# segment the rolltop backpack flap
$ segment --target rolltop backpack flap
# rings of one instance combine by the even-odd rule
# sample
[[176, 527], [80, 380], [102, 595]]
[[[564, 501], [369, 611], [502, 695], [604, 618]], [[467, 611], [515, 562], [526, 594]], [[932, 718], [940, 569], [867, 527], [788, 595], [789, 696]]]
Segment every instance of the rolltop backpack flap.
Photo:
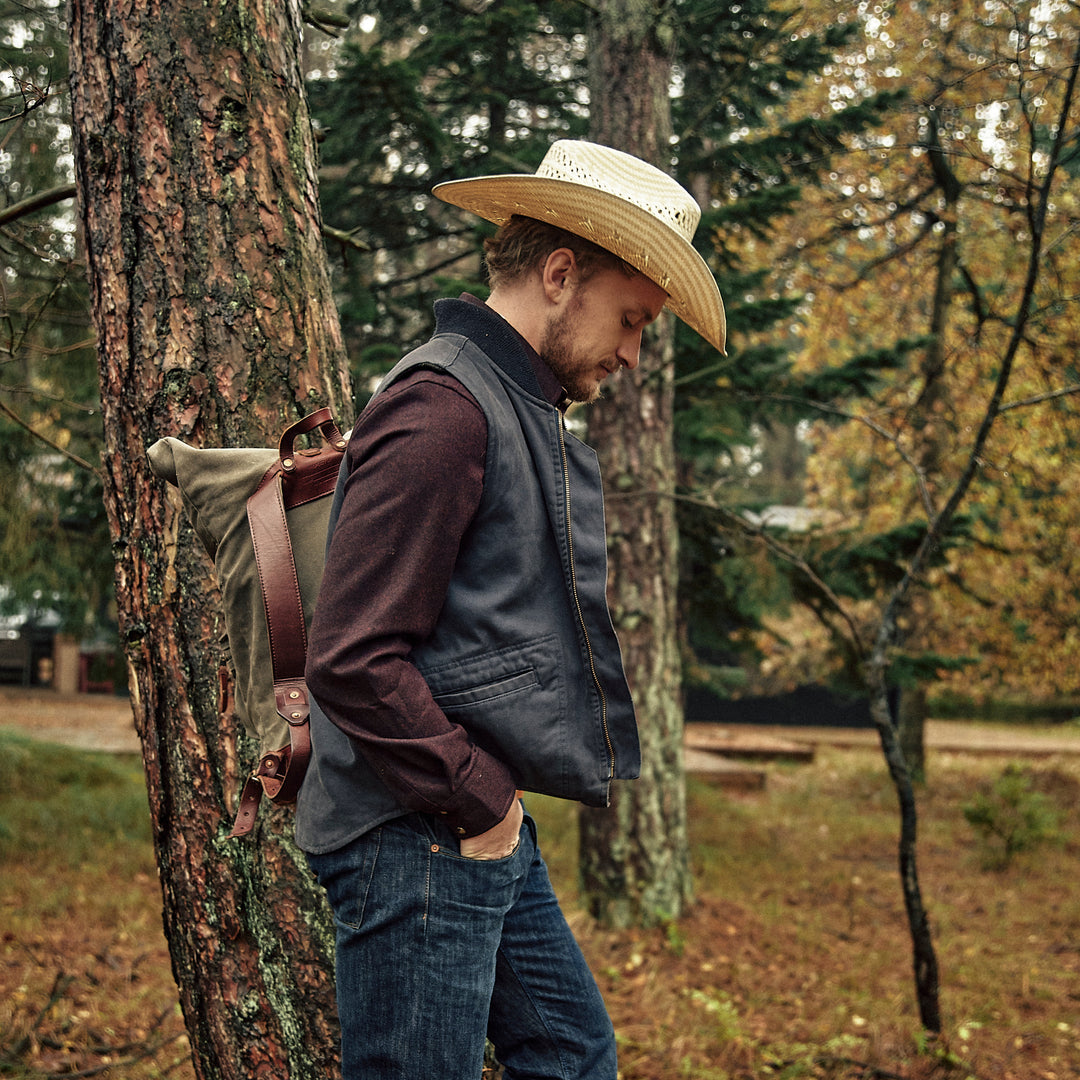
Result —
[[[235, 676], [236, 712], [247, 731], [259, 742], [260, 761], [244, 788], [233, 835], [243, 835], [252, 828], [258, 803], [264, 793], [280, 804], [294, 801], [309, 756], [307, 692], [303, 679], [307, 635], [324, 566], [326, 536], [333, 493], [346, 442], [328, 409], [322, 409], [287, 427], [276, 448], [194, 448], [173, 437], [159, 439], [147, 451], [154, 474], [175, 486], [198, 538], [214, 562]], [[296, 438], [318, 428], [323, 443], [314, 449], [296, 449]]]

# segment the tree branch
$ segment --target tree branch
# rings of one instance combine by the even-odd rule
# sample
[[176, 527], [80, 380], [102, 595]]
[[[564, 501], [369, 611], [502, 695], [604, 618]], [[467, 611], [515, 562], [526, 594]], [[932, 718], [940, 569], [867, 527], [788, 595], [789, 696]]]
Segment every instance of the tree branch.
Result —
[[45, 104], [50, 96], [51, 86], [42, 87], [29, 80], [20, 79], [16, 77], [15, 80], [23, 100], [22, 108], [8, 115], [0, 117], [0, 124], [18, 121], [26, 117], [29, 113]]
[[[763, 528], [754, 524], [741, 515], [706, 498], [685, 494], [673, 494], [654, 490], [647, 493], [659, 497], [671, 497], [674, 501], [701, 507], [714, 513], [743, 535], [762, 543], [796, 570], [810, 583], [829, 609], [836, 613], [846, 625], [856, 656], [860, 660], [865, 657], [865, 647], [858, 627], [836, 594], [805, 559], [792, 549], [783, 544]], [[618, 494], [607, 495], [609, 502], [620, 498]], [[644, 492], [636, 491], [625, 497], [640, 496]]]
[[792, 395], [762, 395], [761, 400], [798, 404], [805, 408], [810, 408], [831, 416], [849, 420], [863, 425], [888, 443], [910, 470], [916, 481], [921, 501], [928, 519], [932, 519], [936, 512], [926, 479], [925, 471], [902, 447], [898, 437], [876, 422], [866, 416], [851, 412], [825, 403], [811, 401]]
[[[995, 384], [963, 471], [941, 511], [929, 521], [927, 531], [904, 576], [896, 586], [884, 610], [871, 661], [876, 677], [872, 681], [883, 681], [890, 647], [894, 639], [898, 619], [912, 585], [921, 574], [923, 566], [947, 530], [969, 490], [982, 461], [984, 449], [997, 416], [1004, 410], [1002, 399], [1007, 389], [1016, 357], [1024, 337], [1041, 267], [1043, 228], [1054, 179], [1060, 163], [1061, 146], [1075, 95], [1078, 72], [1080, 68], [1080, 41], [1078, 41], [1063, 95], [1057, 130], [1061, 134], [1052, 144], [1043, 183], [1033, 187], [1029, 220], [1031, 228], [1031, 246], [1023, 292], [1017, 306], [1017, 315]], [[1020, 407], [1018, 403], [1006, 407]]]
[[37, 193], [19, 202], [0, 210], [0, 228], [17, 219], [71, 198], [76, 195], [76, 187], [74, 183], [70, 183]]
[[304, 22], [330, 37], [337, 38], [341, 36], [335, 31], [342, 30], [347, 30], [350, 24], [349, 18], [331, 11], [313, 8], [306, 4], [302, 7], [302, 17]]
[[1080, 393], [1080, 384], [1074, 384], [1062, 388], [1000, 405], [998, 409], [998, 415], [1019, 408], [1026, 407], [1067, 396]]
[[356, 237], [352, 233], [341, 230], [324, 223], [321, 229], [323, 236], [361, 252], [371, 252], [371, 247], [366, 242]]
[[80, 467], [86, 469], [99, 478], [103, 479], [99, 470], [89, 462], [58, 444], [42, 433], [36, 430], [26, 422], [4, 402], [0, 399], [0, 411], [29, 434]]

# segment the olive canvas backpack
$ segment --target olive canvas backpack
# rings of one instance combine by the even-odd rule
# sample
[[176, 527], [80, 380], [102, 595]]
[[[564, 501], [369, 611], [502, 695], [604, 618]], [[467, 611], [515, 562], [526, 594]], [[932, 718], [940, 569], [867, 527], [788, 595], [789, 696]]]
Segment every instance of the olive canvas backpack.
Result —
[[[290, 804], [296, 798], [310, 755], [308, 692], [304, 677], [308, 630], [324, 566], [326, 536], [332, 499], [346, 443], [329, 409], [321, 409], [287, 427], [276, 448], [194, 448], [173, 437], [159, 439], [147, 451], [154, 474], [176, 487], [195, 532], [215, 565], [236, 681], [236, 711], [245, 728], [259, 742], [260, 759], [243, 786], [231, 836], [244, 836], [252, 830], [263, 794], [277, 804]], [[309, 449], [297, 449], [297, 439], [317, 429], [322, 444]]]

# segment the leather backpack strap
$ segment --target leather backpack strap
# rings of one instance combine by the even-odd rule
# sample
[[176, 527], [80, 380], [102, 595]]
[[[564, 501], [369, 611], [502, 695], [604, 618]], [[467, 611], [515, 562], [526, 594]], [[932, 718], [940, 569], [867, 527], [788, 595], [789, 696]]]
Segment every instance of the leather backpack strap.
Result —
[[[270, 468], [246, 505], [269, 635], [276, 709], [289, 725], [290, 743], [281, 749], [263, 754], [256, 769], [245, 782], [230, 838], [246, 835], [253, 827], [263, 794], [279, 805], [295, 801], [310, 758], [310, 702], [304, 674], [307, 647], [306, 624], [285, 508], [332, 493], [345, 443], [328, 409], [321, 409], [286, 429], [279, 444], [279, 462]], [[314, 461], [315, 468], [300, 472], [293, 446], [294, 437], [318, 427], [334, 451], [328, 465]], [[295, 481], [292, 492], [286, 492], [286, 484]]]
[[305, 773], [311, 752], [309, 724], [290, 725], [291, 743], [277, 751], [262, 755], [258, 766], [246, 781], [242, 790], [230, 838], [241, 837], [248, 834], [254, 826], [258, 809], [264, 794], [277, 804], [283, 805], [294, 802]]
[[[281, 475], [277, 474], [263, 483], [249, 499], [247, 505], [249, 523], [268, 628], [275, 689], [280, 681], [286, 679], [303, 680], [307, 643], [303, 606], [287, 522]], [[279, 713], [288, 720], [279, 695], [275, 694]]]

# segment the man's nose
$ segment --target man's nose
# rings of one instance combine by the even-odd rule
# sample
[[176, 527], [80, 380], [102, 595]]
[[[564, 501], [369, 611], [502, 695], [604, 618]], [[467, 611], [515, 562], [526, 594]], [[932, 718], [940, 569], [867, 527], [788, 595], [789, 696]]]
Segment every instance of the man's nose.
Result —
[[617, 356], [622, 365], [631, 370], [635, 369], [639, 364], [642, 335], [642, 330], [636, 330], [624, 336], [617, 351]]

